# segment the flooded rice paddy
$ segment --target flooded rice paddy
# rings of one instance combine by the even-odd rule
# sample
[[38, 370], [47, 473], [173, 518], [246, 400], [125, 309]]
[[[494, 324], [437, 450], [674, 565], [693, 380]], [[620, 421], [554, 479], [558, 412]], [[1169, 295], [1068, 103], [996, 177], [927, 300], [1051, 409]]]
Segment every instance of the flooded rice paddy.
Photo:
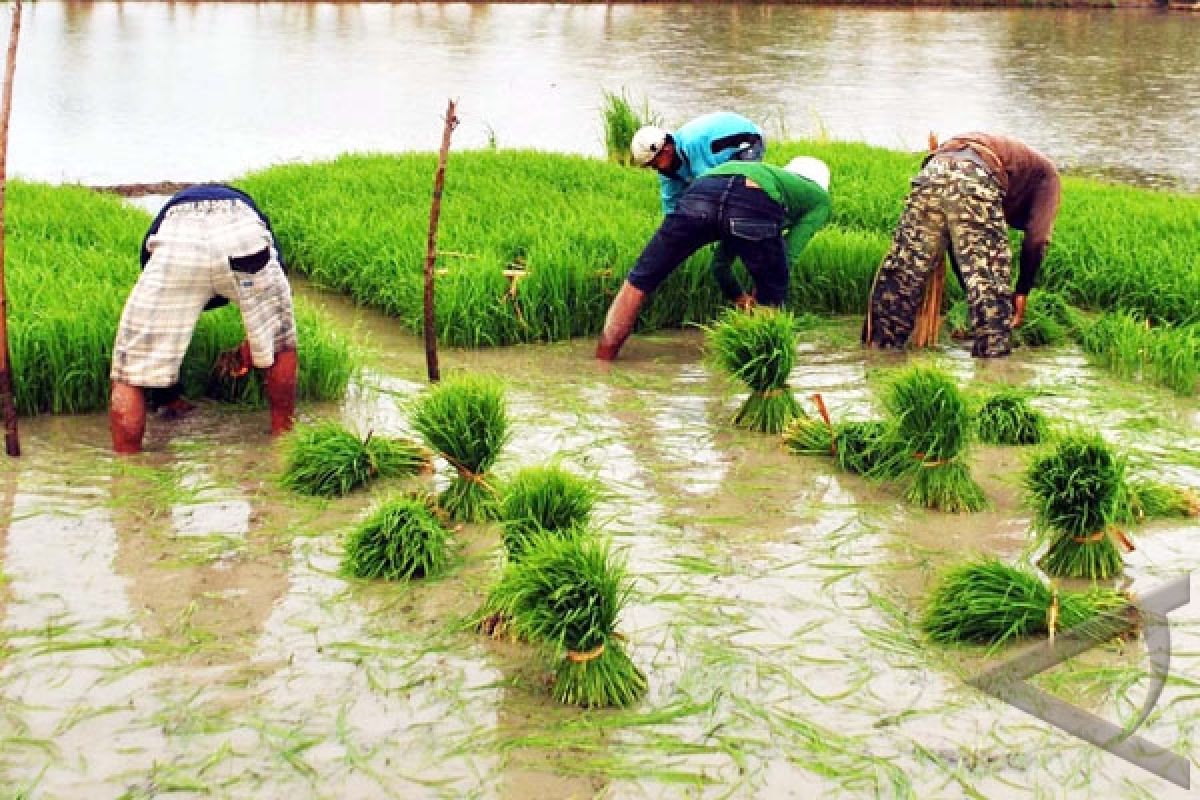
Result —
[[[651, 685], [646, 699], [630, 711], [583, 712], [553, 704], [531, 653], [521, 644], [484, 638], [467, 624], [495, 576], [501, 547], [495, 527], [467, 525], [457, 533], [458, 563], [445, 579], [409, 585], [346, 582], [338, 572], [343, 537], [377, 497], [415, 481], [327, 502], [290, 496], [277, 486], [281, 449], [267, 444], [265, 415], [207, 405], [183, 422], [150, 421], [146, 455], [112, 459], [104, 415], [23, 419], [24, 457], [0, 465], [3, 529], [0, 595], [0, 797], [58, 798], [228, 797], [433, 798], [956, 796], [1174, 797], [1184, 791], [966, 686], [983, 654], [927, 647], [914, 623], [930, 577], [940, 567], [980, 550], [1013, 559], [1026, 547], [1029, 516], [1020, 506], [1021, 449], [979, 448], [972, 464], [996, 508], [971, 516], [943, 515], [906, 506], [898, 492], [834, 470], [832, 460], [791, 456], [776, 438], [732, 429], [739, 391], [705, 364], [698, 330], [634, 338], [611, 369], [591, 360], [592, 341], [442, 354], [442, 370], [484, 370], [504, 376], [517, 433], [499, 461], [498, 474], [555, 459], [605, 484], [599, 524], [627, 555], [637, 590], [620, 626]], [[1200, 408], [1163, 391], [1113, 381], [1072, 350], [1022, 352], [1002, 363], [979, 363], [952, 349], [944, 360], [961, 382], [1001, 381], [1038, 387], [1035, 404], [1060, 422], [1102, 427], [1145, 472], [1200, 489]], [[403, 402], [424, 385], [423, 348], [389, 320], [327, 296], [322, 302], [370, 348], [369, 368], [339, 407], [304, 407], [303, 418], [339, 418], [364, 433], [409, 434]], [[903, 359], [859, 351], [848, 320], [805, 331], [792, 383], [801, 399], [821, 391], [835, 418], [872, 416], [878, 371]], [[1136, 639], [1106, 646], [1040, 676], [1036, 684], [1119, 723], [1134, 719], [1151, 685], [1144, 644]], [[1195, 761], [1200, 710], [1200, 616], [1195, 603], [1172, 613], [1172, 676], [1141, 735]], [[1198, 566], [1197, 525], [1182, 519], [1142, 527], [1130, 562], [1133, 589], [1142, 590]]]

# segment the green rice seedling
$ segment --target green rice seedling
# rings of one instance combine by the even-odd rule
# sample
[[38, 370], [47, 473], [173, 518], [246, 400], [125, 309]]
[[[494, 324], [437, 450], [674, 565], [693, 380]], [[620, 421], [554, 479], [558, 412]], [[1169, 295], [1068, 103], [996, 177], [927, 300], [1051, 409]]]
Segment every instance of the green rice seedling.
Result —
[[453, 520], [479, 523], [494, 518], [497, 512], [497, 494], [490, 482], [488, 473], [511, 434], [503, 385], [497, 380], [488, 376], [463, 374], [455, 376], [433, 386], [414, 403], [411, 415], [413, 425], [431, 447], [445, 458], [456, 471], [456, 476], [440, 496], [441, 505]]
[[364, 440], [335, 422], [323, 422], [310, 425], [298, 426], [287, 438], [286, 462], [281, 482], [284, 487], [302, 494], [326, 497], [341, 496], [376, 479], [386, 479], [416, 474], [429, 465], [429, 455], [415, 443], [401, 438], [380, 437], [369, 434]]
[[1071, 629], [1101, 614], [1117, 612], [1127, 606], [1125, 598], [1112, 589], [1094, 588], [1085, 592], [1058, 592], [1046, 584], [1032, 571], [1011, 566], [993, 558], [981, 559], [949, 568], [941, 577], [927, 601], [921, 623], [923, 628], [933, 641], [942, 644], [972, 643], [997, 646], [1016, 638]]
[[505, 485], [498, 515], [503, 527], [503, 538], [508, 560], [520, 560], [530, 536], [542, 532], [570, 535], [586, 529], [599, 494], [595, 484], [556, 465], [525, 468], [517, 472]]
[[880, 479], [893, 479], [899, 476], [896, 471], [897, 464], [901, 463], [900, 454], [894, 449], [896, 441], [887, 422], [878, 420], [839, 423], [835, 428], [834, 444], [836, 448], [835, 460], [842, 469], [857, 474]]
[[830, 456], [836, 452], [833, 444], [834, 436], [833, 428], [825, 421], [807, 416], [800, 416], [790, 421], [783, 429], [782, 436], [785, 447], [793, 454]]
[[603, 101], [601, 112], [605, 134], [605, 144], [607, 156], [610, 161], [626, 166], [641, 166], [634, 164], [630, 148], [633, 137], [637, 130], [645, 125], [660, 124], [660, 120], [649, 108], [648, 101], [644, 101], [640, 111], [634, 107], [623, 89], [619, 94], [603, 90]]
[[958, 300], [951, 304], [946, 314], [944, 329], [952, 339], [971, 339], [973, 335], [969, 315], [969, 308], [965, 300]]
[[409, 496], [385, 500], [369, 517], [352, 531], [347, 540], [341, 567], [345, 574], [358, 578], [403, 581], [420, 578], [434, 578], [443, 572], [449, 563], [449, 533], [438, 518], [432, 497]]
[[1046, 346], [1058, 346], [1066, 343], [1072, 339], [1077, 325], [1077, 314], [1059, 293], [1040, 289], [1033, 289], [1028, 296], [1025, 315], [1022, 325], [1013, 330], [1013, 344], [1031, 347]]
[[1008, 388], [991, 393], [983, 402], [976, 418], [976, 426], [980, 440], [988, 444], [1005, 445], [1027, 445], [1040, 443], [1047, 437], [1048, 425], [1044, 416], [1030, 405], [1027, 395], [1019, 390]]
[[1051, 576], [1108, 580], [1123, 570], [1122, 548], [1133, 549], [1125, 535], [1114, 527], [1120, 515], [1122, 489], [1125, 479], [1125, 462], [1098, 434], [1080, 434], [1068, 435], [1050, 451], [1033, 460], [1026, 471], [1025, 484], [1035, 515], [1035, 523], [1048, 547], [1039, 565]]
[[1135, 524], [1150, 519], [1178, 517], [1192, 517], [1200, 515], [1200, 498], [1190, 490], [1170, 485], [1151, 479], [1132, 479], [1123, 483], [1120, 489], [1116, 522], [1124, 524]]
[[972, 421], [965, 399], [951, 378], [934, 367], [919, 365], [902, 370], [891, 382], [885, 393], [884, 404], [892, 423], [886, 428], [889, 441], [883, 445], [889, 458], [876, 468], [884, 475], [906, 476], [912, 479], [905, 496], [909, 501], [927, 508], [953, 512], [974, 512], [988, 508], [987, 498], [970, 473], [965, 461], [972, 430]]
[[766, 308], [745, 312], [734, 309], [728, 310], [708, 332], [708, 344], [718, 365], [731, 375], [749, 386], [752, 392], [734, 418], [735, 425], [762, 432], [781, 433], [786, 424], [803, 413], [787, 383], [795, 358], [795, 319], [790, 313]]
[[629, 659], [616, 628], [620, 613], [629, 596], [630, 588], [624, 563], [612, 554], [610, 543], [599, 537], [561, 537], [543, 532], [532, 536], [521, 561], [510, 562], [491, 596], [496, 609], [508, 617], [517, 635], [549, 648], [558, 661], [552, 694], [560, 702], [587, 708], [631, 705], [644, 695], [647, 685], [643, 672]]

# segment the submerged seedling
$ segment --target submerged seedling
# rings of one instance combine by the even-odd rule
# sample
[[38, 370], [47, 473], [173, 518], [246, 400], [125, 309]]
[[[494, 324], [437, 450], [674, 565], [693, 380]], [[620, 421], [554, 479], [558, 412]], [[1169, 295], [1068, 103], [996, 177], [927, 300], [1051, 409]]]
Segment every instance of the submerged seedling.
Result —
[[341, 496], [374, 480], [401, 477], [415, 474], [428, 466], [430, 456], [416, 444], [402, 438], [383, 437], [369, 434], [363, 439], [333, 421], [299, 426], [288, 437], [286, 463], [281, 482], [284, 487], [303, 494], [326, 497]]

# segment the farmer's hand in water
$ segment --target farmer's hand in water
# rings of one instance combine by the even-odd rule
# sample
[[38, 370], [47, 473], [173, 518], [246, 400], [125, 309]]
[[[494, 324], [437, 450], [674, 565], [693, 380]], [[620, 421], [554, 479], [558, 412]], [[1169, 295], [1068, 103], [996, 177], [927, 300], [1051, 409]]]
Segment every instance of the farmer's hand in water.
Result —
[[1027, 299], [1027, 295], [1019, 295], [1014, 295], [1014, 311], [1012, 321], [1012, 327], [1015, 328], [1021, 326], [1025, 313]]
[[244, 340], [238, 347], [223, 352], [218, 356], [214, 366], [214, 373], [223, 378], [234, 379], [244, 377], [249, 371], [252, 365], [252, 358], [248, 341]]

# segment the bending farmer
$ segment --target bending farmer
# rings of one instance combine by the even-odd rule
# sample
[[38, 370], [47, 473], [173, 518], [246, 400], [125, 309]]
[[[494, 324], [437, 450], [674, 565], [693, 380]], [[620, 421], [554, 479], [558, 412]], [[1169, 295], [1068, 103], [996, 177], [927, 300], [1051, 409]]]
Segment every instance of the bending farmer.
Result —
[[268, 222], [247, 194], [223, 185], [195, 185], [171, 197], [153, 223], [144, 242], [145, 267], [124, 308], [114, 344], [111, 377], [110, 425], [114, 450], [120, 454], [140, 452], [145, 428], [146, 402], [143, 390], [172, 387], [177, 382], [180, 366], [191, 339], [197, 319], [211, 299], [224, 298], [239, 306], [247, 338], [236, 351], [222, 355], [217, 365], [234, 375], [242, 374], [252, 366], [265, 369], [265, 387], [270, 410], [272, 435], [290, 430], [294, 416], [297, 363], [297, 342], [290, 288], [279, 261], [275, 240]]
[[[913, 182], [890, 249], [876, 275], [863, 334], [864, 343], [874, 347], [903, 348], [913, 329], [925, 284], [935, 269], [943, 269], [943, 255], [948, 251], [965, 290], [974, 336], [972, 356], [993, 357], [1009, 355], [1011, 329], [1022, 323], [1027, 296], [1032, 287], [1049, 244], [1060, 198], [1060, 180], [1056, 168], [1045, 156], [1013, 138], [971, 132], [946, 141], [928, 157]], [[1024, 231], [1016, 290], [1010, 289], [1011, 265], [1007, 227]]]
[[646, 246], [611, 305], [595, 354], [598, 359], [612, 361], [631, 332], [644, 299], [677, 267], [702, 246], [717, 241], [733, 253], [722, 269], [721, 288], [732, 298], [742, 296], [742, 288], [728, 269], [733, 257], [740, 257], [754, 282], [755, 299], [764, 305], [781, 306], [788, 296], [790, 266], [816, 231], [830, 218], [829, 168], [817, 159], [800, 156], [783, 168], [761, 163], [732, 161], [714, 168], [692, 184]]

